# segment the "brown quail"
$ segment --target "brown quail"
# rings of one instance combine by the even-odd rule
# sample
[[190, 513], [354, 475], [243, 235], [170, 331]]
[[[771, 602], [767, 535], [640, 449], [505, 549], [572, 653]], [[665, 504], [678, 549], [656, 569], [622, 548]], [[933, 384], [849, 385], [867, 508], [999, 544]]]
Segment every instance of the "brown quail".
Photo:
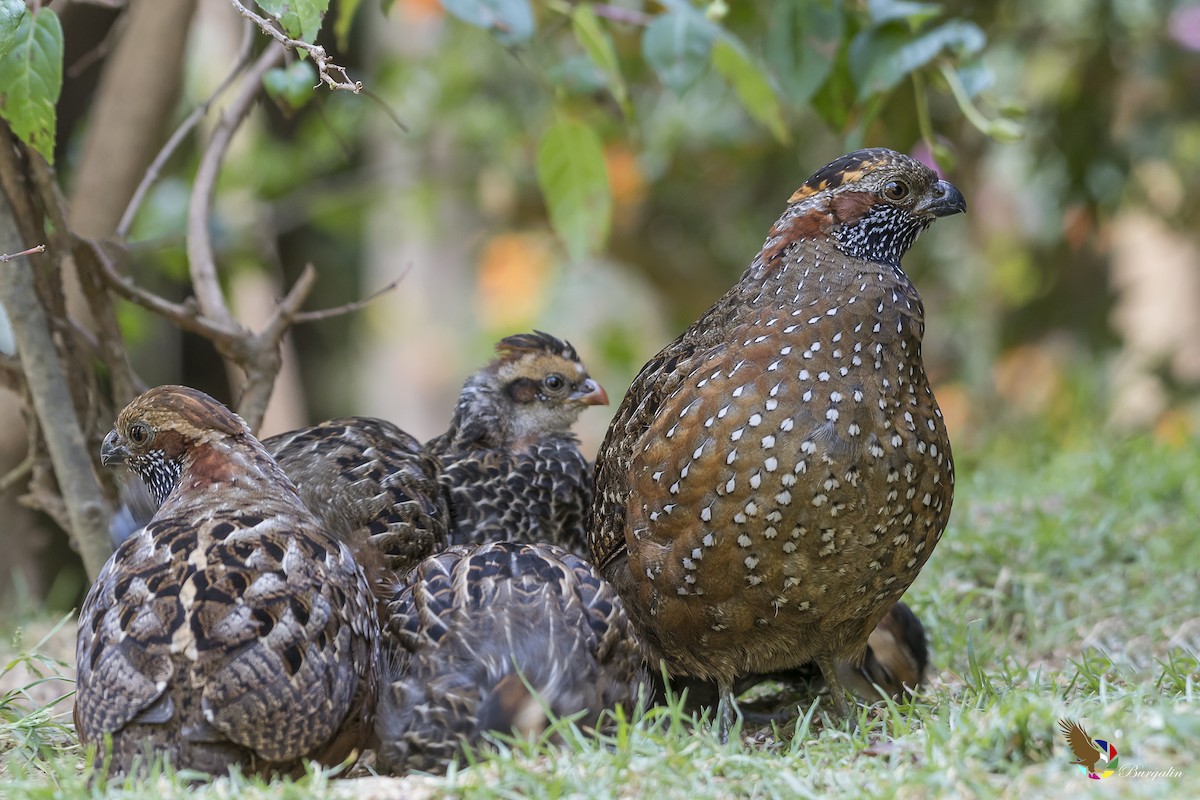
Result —
[[547, 727], [547, 710], [557, 718], [584, 712], [580, 724], [593, 725], [603, 710], [634, 703], [645, 678], [643, 659], [618, 596], [587, 561], [552, 545], [499, 542], [455, 547], [426, 560], [403, 579], [389, 606], [386, 661], [390, 664], [381, 689], [376, 725], [378, 766], [398, 774], [411, 770], [440, 771], [466, 751], [479, 747], [486, 731], [535, 735]]
[[165, 755], [176, 768], [221, 773], [236, 765], [245, 773], [299, 772], [304, 758], [337, 765], [368, 741], [376, 692], [380, 633], [368, 580], [346, 547], [329, 534], [303, 504], [295, 487], [239, 417], [201, 391], [165, 385], [146, 392], [124, 409], [102, 445], [101, 460], [106, 464], [125, 463], [140, 476], [159, 505], [150, 522], [125, 540], [105, 565], [81, 608], [77, 643], [76, 729], [82, 742], [102, 749], [111, 734], [110, 774], [126, 774], [155, 755]]
[[360, 560], [367, 561], [372, 554], [382, 554], [386, 571], [405, 573], [427, 556], [445, 547], [449, 515], [446, 495], [438, 480], [440, 465], [415, 438], [389, 422], [367, 416], [336, 419], [266, 439], [263, 444], [298, 487], [303, 500], [326, 528], [340, 539], [351, 544]]
[[589, 376], [573, 346], [542, 331], [505, 337], [496, 347], [498, 358], [469, 378], [464, 384], [448, 431], [427, 444], [442, 463], [441, 481], [451, 497], [452, 526], [448, 537], [452, 544], [510, 540], [554, 543], [580, 555], [587, 553], [585, 528], [592, 499], [592, 469], [570, 429], [587, 406], [608, 404], [605, 390]]
[[590, 540], [594, 561], [617, 588], [653, 660], [662, 659], [670, 673], [717, 682], [721, 692], [720, 734], [726, 737], [734, 712], [731, 694], [737, 676], [818, 664], [840, 712], [847, 709], [835, 663], [859, 661], [871, 632], [918, 574], [947, 524], [954, 485], [948, 436], [920, 359], [925, 311], [915, 288], [899, 264], [902, 256], [934, 219], [966, 210], [962, 194], [915, 159], [886, 149], [868, 149], [842, 156], [815, 173], [792, 197], [759, 253], [734, 287], [686, 331], [642, 368], [616, 414], [597, 460], [596, 498]]

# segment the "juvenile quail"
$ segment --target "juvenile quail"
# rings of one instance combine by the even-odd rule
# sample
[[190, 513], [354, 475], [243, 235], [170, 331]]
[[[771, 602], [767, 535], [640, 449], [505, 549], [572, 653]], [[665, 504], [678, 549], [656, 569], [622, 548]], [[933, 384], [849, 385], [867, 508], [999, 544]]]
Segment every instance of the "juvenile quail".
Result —
[[389, 606], [385, 660], [390, 665], [381, 690], [376, 724], [378, 765], [399, 775], [409, 770], [441, 771], [465, 751], [479, 747], [487, 731], [535, 735], [547, 727], [547, 710], [558, 718], [583, 712], [581, 724], [593, 725], [603, 710], [635, 702], [645, 679], [642, 654], [631, 631], [620, 598], [587, 561], [553, 545], [497, 542], [483, 545], [456, 546], [426, 560], [402, 580]]
[[662, 658], [670, 673], [717, 682], [720, 690], [719, 732], [725, 738], [733, 718], [732, 689], [737, 676], [818, 664], [839, 712], [848, 710], [835, 664], [860, 660], [871, 631], [917, 576], [947, 524], [953, 491], [953, 467], [945, 428], [920, 358], [925, 313], [916, 289], [900, 266], [901, 256], [936, 218], [965, 211], [962, 193], [913, 158], [881, 148], [844, 155], [816, 172], [792, 197], [759, 253], [734, 287], [686, 331], [642, 368], [618, 410], [597, 458], [597, 493], [589, 539], [594, 561], [617, 588], [654, 662]]
[[103, 464], [125, 463], [142, 478], [159, 506], [148, 524], [126, 539], [106, 563], [82, 606], [78, 630], [75, 726], [82, 743], [102, 748], [111, 734], [110, 774], [125, 774], [156, 754], [166, 755], [176, 768], [222, 773], [237, 764], [245, 773], [291, 773], [301, 770], [303, 758], [334, 766], [365, 744], [372, 724], [380, 634], [368, 580], [345, 546], [332, 537], [302, 503], [297, 490], [239, 417], [204, 393], [181, 386], [162, 386], [144, 393], [123, 410], [100, 450]]
[[592, 469], [570, 429], [585, 407], [609, 403], [604, 389], [590, 377], [571, 344], [539, 331], [506, 337], [495, 346], [499, 357], [465, 381], [448, 430], [427, 444], [442, 463], [441, 480], [450, 497], [453, 522], [448, 536], [452, 544], [508, 540], [554, 543], [580, 555], [587, 552], [585, 528], [592, 499]]

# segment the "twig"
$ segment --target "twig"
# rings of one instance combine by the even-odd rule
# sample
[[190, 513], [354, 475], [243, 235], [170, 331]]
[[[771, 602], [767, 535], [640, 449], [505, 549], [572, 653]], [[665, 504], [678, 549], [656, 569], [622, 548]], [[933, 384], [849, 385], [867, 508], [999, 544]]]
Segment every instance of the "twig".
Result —
[[158, 180], [163, 167], [189, 133], [206, 115], [215, 101], [225, 92], [248, 62], [252, 51], [253, 27], [248, 21], [243, 27], [243, 35], [233, 67], [213, 92], [193, 109], [174, 132], [150, 164], [130, 200], [115, 231], [115, 236], [121, 241], [125, 240], [147, 192]]
[[408, 127], [401, 119], [396, 111], [380, 96], [370, 89], [364, 88], [361, 92], [375, 102], [381, 107], [384, 112], [398, 128], [402, 132], [406, 134], [410, 132]]
[[31, 450], [26, 455], [20, 463], [0, 479], [0, 495], [5, 492], [19, 481], [31, 474], [36, 460], [36, 452]]
[[[229, 0], [235, 10], [244, 17], [252, 21], [266, 34], [288, 49], [304, 51], [312, 58], [317, 67], [320, 82], [327, 84], [331, 89], [351, 91], [356, 94], [362, 90], [363, 86], [361, 82], [351, 81], [345, 69], [329, 60], [328, 54], [323, 47], [291, 38], [277, 28], [267, 19], [254, 13], [238, 0]], [[341, 81], [334, 77], [330, 72], [340, 73]]]
[[[90, 50], [81, 55], [70, 65], [65, 68], [64, 72], [66, 77], [71, 80], [76, 79], [94, 64], [107, 57], [113, 48], [113, 43], [123, 34], [128, 21], [128, 15], [120, 15], [109, 28], [101, 40]], [[61, 10], [55, 13], [62, 14]]]
[[187, 247], [191, 279], [197, 302], [204, 315], [222, 327], [238, 328], [227, 306], [218, 280], [209, 227], [210, 216], [216, 184], [222, 164], [235, 132], [251, 109], [259, 94], [263, 75], [282, 62], [285, 52], [284, 47], [272, 45], [264, 51], [245, 74], [240, 87], [230, 104], [223, 112], [200, 162], [194, 182], [189, 205]]
[[4, 263], [21, 257], [44, 252], [46, 247], [43, 243], [36, 246], [13, 254], [0, 254], [0, 263]]
[[183, 303], [174, 303], [136, 285], [131, 277], [122, 275], [117, 269], [112, 259], [99, 243], [89, 242], [103, 276], [114, 291], [127, 300], [147, 310], [157, 314], [175, 323], [182, 329], [201, 336], [215, 343], [235, 339], [245, 333], [238, 327], [217, 323], [204, 316], [196, 304], [194, 298], [190, 298]]
[[[111, 296], [107, 293], [103, 277], [97, 274], [96, 265], [88, 250], [82, 247], [67, 219], [67, 204], [51, 168], [41, 156], [31, 153], [29, 159], [33, 180], [40, 194], [43, 208], [53, 226], [54, 248], [60, 259], [75, 258], [75, 272], [92, 318], [97, 327], [95, 340], [87, 328], [76, 324], [74, 320], [68, 320], [76, 333], [88, 333], [87, 337], [80, 340], [89, 345], [108, 369], [112, 382], [113, 395], [117, 403], [123, 405], [134, 397], [137, 384], [117, 319]], [[95, 380], [95, 372], [89, 368], [83, 370], [83, 377], [91, 383]], [[106, 406], [104, 410], [105, 415], [112, 410]]]
[[[31, 266], [19, 262], [0, 271], [0, 298], [9, 314], [29, 394], [38, 419], [53, 422], [43, 426], [43, 433], [65, 512], [66, 529], [82, 558], [89, 577], [94, 579], [110, 552], [106, 537], [93, 534], [105, 530], [111, 511], [94, 473], [85, 438], [79, 423], [67, 376], [54, 341], [46, 311], [36, 294]], [[19, 237], [7, 195], [0, 197], [0, 248], [6, 247]]]
[[237, 403], [237, 412], [254, 431], [261, 425], [278, 374], [282, 365], [281, 342], [299, 309], [311, 291], [316, 279], [316, 270], [309, 264], [277, 307], [263, 330], [252, 338], [249, 348], [253, 354], [250, 361], [241, 363], [246, 372], [246, 381]]
[[364, 308], [377, 299], [395, 290], [407, 274], [407, 266], [402, 274], [372, 294], [358, 300], [347, 303], [343, 305], [319, 310], [296, 313], [292, 318], [292, 324], [305, 324], [333, 317], [355, 312]]

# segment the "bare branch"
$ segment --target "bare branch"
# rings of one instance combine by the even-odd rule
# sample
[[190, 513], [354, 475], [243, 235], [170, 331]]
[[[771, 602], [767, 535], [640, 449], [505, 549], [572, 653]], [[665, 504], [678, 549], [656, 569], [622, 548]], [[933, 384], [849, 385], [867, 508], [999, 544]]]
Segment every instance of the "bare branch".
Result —
[[[29, 160], [32, 176], [41, 198], [42, 205], [54, 228], [55, 250], [64, 262], [78, 252], [84, 257], [75, 261], [74, 269], [93, 321], [97, 328], [95, 338], [86, 327], [72, 324], [77, 333], [86, 333], [85, 344], [89, 344], [109, 371], [112, 381], [114, 398], [120, 405], [130, 401], [136, 394], [135, 387], [139, 382], [135, 379], [117, 320], [111, 296], [107, 293], [103, 277], [97, 274], [96, 265], [85, 248], [79, 247], [79, 242], [67, 220], [66, 204], [52, 170], [43, 158], [31, 153]], [[93, 370], [85, 370], [86, 378], [94, 378]], [[114, 410], [106, 407], [104, 413]]]
[[276, 378], [282, 365], [281, 342], [299, 309], [311, 291], [316, 279], [316, 270], [309, 264], [277, 307], [262, 332], [254, 336], [250, 345], [252, 356], [248, 362], [240, 362], [246, 372], [246, 381], [237, 404], [237, 411], [254, 431], [258, 429], [265, 414]]
[[264, 51], [245, 74], [240, 87], [229, 106], [224, 110], [199, 164], [192, 191], [188, 215], [187, 247], [190, 273], [194, 291], [201, 310], [211, 320], [223, 325], [236, 325], [228, 309], [218, 280], [209, 227], [210, 216], [216, 184], [222, 164], [235, 132], [251, 109], [259, 94], [263, 75], [282, 62], [285, 52], [284, 47], [272, 45]]
[[19, 464], [2, 477], [0, 477], [0, 494], [2, 494], [14, 485], [31, 474], [36, 460], [35, 452], [29, 451]]
[[[276, 28], [271, 21], [253, 12], [238, 0], [229, 0], [236, 11], [244, 17], [252, 21], [267, 35], [274, 39], [285, 48], [292, 50], [301, 50], [308, 54], [316, 65], [320, 81], [328, 85], [331, 89], [351, 91], [356, 94], [363, 90], [362, 82], [351, 81], [345, 69], [329, 60], [328, 54], [323, 47], [291, 38]], [[340, 75], [340, 80], [330, 73]]]
[[249, 61], [252, 49], [253, 37], [253, 27], [248, 21], [243, 27], [243, 35], [233, 67], [213, 92], [203, 101], [195, 107], [174, 132], [153, 160], [131, 198], [115, 231], [116, 237], [122, 241], [127, 237], [132, 224], [148, 190], [156, 183], [164, 165], [191, 131], [206, 115], [215, 101], [231, 86], [237, 76]]
[[89, 242], [103, 276], [113, 290], [122, 297], [147, 310], [157, 314], [175, 323], [182, 329], [201, 336], [215, 343], [225, 343], [228, 347], [246, 333], [240, 326], [216, 323], [203, 315], [192, 297], [182, 304], [169, 301], [136, 285], [131, 277], [122, 275], [117, 269], [112, 259], [97, 242]]
[[291, 318], [294, 325], [314, 322], [355, 312], [364, 308], [377, 299], [395, 290], [407, 274], [408, 268], [406, 267], [403, 273], [380, 289], [364, 298], [339, 306], [317, 310], [297, 313]]
[[9, 254], [0, 254], [0, 263], [4, 263], [21, 257], [44, 252], [46, 248], [45, 244], [40, 244], [17, 253]]
[[299, 309], [311, 292], [316, 279], [316, 271], [311, 263], [306, 265], [300, 276], [273, 313], [266, 326], [257, 338], [265, 340], [270, 339], [278, 341], [291, 324]]
[[[38, 419], [46, 421], [43, 430], [65, 514], [56, 518], [64, 527], [82, 557], [89, 576], [96, 576], [110, 552], [106, 537], [89, 534], [105, 530], [111, 510], [95, 474], [84, 434], [80, 426], [68, 379], [54, 341], [46, 311], [36, 294], [31, 265], [17, 260], [0, 269], [0, 298], [9, 314], [27, 386]], [[0, 250], [20, 241], [7, 195], [0, 194]]]

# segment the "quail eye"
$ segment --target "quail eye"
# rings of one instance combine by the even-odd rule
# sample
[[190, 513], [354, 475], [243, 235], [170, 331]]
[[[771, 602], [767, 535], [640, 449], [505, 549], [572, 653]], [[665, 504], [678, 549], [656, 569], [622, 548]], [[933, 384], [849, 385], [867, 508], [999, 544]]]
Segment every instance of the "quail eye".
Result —
[[128, 427], [128, 437], [131, 442], [138, 445], [145, 444], [150, 437], [150, 430], [148, 426], [143, 423], [134, 423]]
[[560, 374], [552, 374], [543, 379], [543, 386], [550, 391], [559, 391], [565, 384], [565, 379]]
[[887, 182], [883, 189], [883, 193], [886, 198], [895, 201], [901, 200], [908, 196], [910, 189], [907, 183], [901, 180], [894, 179]]

